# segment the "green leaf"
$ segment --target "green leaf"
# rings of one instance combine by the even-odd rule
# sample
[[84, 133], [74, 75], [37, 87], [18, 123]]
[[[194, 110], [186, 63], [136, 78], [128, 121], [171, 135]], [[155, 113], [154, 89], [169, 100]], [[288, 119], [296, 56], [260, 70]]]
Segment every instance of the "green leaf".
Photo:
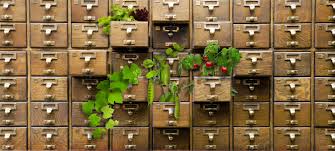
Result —
[[165, 51], [166, 55], [168, 56], [172, 55], [174, 51], [173, 50], [172, 48], [167, 48]]
[[89, 100], [88, 102], [84, 102], [82, 105], [82, 110], [85, 115], [87, 115], [87, 116], [92, 114], [94, 109], [94, 101]]
[[116, 120], [110, 119], [106, 122], [105, 127], [107, 129], [112, 129], [113, 127], [118, 125], [120, 123]]
[[88, 118], [89, 122], [89, 124], [91, 127], [95, 127], [99, 126], [101, 121], [101, 116], [100, 118], [97, 114], [93, 113], [95, 114], [91, 114]]
[[94, 139], [98, 139], [102, 138], [102, 136], [106, 133], [106, 129], [104, 128], [98, 128], [94, 129], [94, 131], [92, 133]]
[[185, 48], [180, 45], [176, 43], [173, 44], [173, 49], [176, 51], [180, 52], [184, 50], [184, 49]]
[[126, 83], [123, 81], [114, 81], [116, 82], [111, 82], [110, 85], [110, 87], [112, 91], [118, 90], [122, 92], [122, 93], [126, 91], [128, 87], [128, 83]]
[[121, 104], [123, 103], [123, 96], [121, 92], [116, 90], [117, 91], [112, 91], [110, 94], [109, 92], [108, 101], [111, 105], [112, 104], [116, 103]]
[[129, 80], [133, 78], [133, 76], [132, 72], [129, 67], [128, 65], [127, 65], [123, 67], [122, 72], [122, 79], [125, 80], [125, 79]]
[[141, 71], [142, 72], [140, 67], [136, 64], [135, 65], [134, 63], [130, 65], [130, 69], [135, 77], [133, 78], [137, 78], [141, 75]]
[[143, 65], [146, 69], [150, 69], [151, 68], [155, 65], [154, 61], [150, 59], [147, 59], [143, 61]]
[[106, 91], [98, 91], [96, 95], [95, 108], [96, 111], [100, 112], [100, 110], [103, 106], [107, 105], [108, 97], [108, 92]]
[[97, 86], [97, 89], [102, 90], [108, 90], [109, 88], [109, 80], [104, 80], [100, 82], [99, 82]]
[[151, 79], [157, 76], [158, 75], [158, 71], [157, 70], [153, 70], [151, 71], [146, 74], [146, 78], [149, 79]]
[[177, 118], [177, 121], [180, 117], [180, 101], [178, 96], [175, 96], [174, 100], [175, 106], [174, 116], [176, 120]]
[[113, 74], [109, 75], [108, 76], [109, 80], [112, 81], [120, 81], [122, 77], [121, 72], [114, 72]]
[[101, 107], [101, 110], [103, 114], [103, 118], [106, 119], [111, 118], [113, 113], [114, 113], [114, 109], [112, 108], [108, 105], [106, 107], [105, 105], [102, 109]]

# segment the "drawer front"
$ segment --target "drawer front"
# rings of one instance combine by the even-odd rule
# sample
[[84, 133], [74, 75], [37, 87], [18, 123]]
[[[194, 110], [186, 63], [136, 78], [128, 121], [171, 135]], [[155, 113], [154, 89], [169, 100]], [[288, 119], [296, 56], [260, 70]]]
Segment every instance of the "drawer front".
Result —
[[111, 35], [110, 42], [112, 47], [148, 47], [149, 42], [148, 27], [148, 22], [137, 22], [139, 21], [132, 22], [128, 22], [112, 21], [111, 24], [111, 30], [110, 30], [112, 37]]
[[26, 20], [26, 1], [24, 0], [17, 0], [15, 1], [11, 0], [7, 0], [9, 1], [4, 1], [0, 3], [4, 9], [1, 9], [0, 12], [0, 20], [3, 21], [23, 22], [27, 21]]
[[68, 66], [67, 68], [68, 62], [68, 53], [66, 52], [51, 52], [47, 51], [43, 52], [37, 51], [31, 51], [30, 55], [31, 57], [31, 73], [33, 76], [37, 75], [56, 76], [66, 76], [68, 73]]
[[265, 102], [259, 103], [261, 102], [237, 102], [239, 103], [234, 103], [233, 112], [234, 110], [233, 117], [233, 122], [234, 126], [269, 126], [270, 117], [269, 113], [270, 111], [269, 107], [269, 103]]
[[26, 23], [0, 23], [0, 48], [5, 48], [18, 47], [20, 48], [27, 47], [27, 30]]
[[94, 128], [86, 127], [73, 127], [71, 131], [72, 131], [72, 140], [71, 138], [72, 145], [71, 149], [74, 150], [83, 150], [81, 151], [88, 150], [107, 150], [108, 148], [108, 135], [103, 133], [102, 138], [96, 139], [93, 138], [93, 134]]
[[332, 150], [335, 148], [335, 145], [333, 141], [331, 141], [335, 139], [334, 137], [335, 133], [335, 129], [331, 128], [315, 128], [315, 150], [321, 151], [325, 151]]
[[150, 108], [147, 102], [139, 103], [135, 103], [131, 102], [133, 103], [125, 103], [121, 105], [118, 104], [114, 105], [114, 110], [113, 118], [119, 121], [118, 127], [119, 126], [149, 126]]
[[26, 77], [0, 77], [0, 100], [5, 101], [26, 101], [27, 99], [27, 81]]
[[89, 50], [91, 51], [70, 51], [69, 55], [70, 69], [70, 75], [74, 75], [99, 76], [97, 75], [105, 76], [107, 73], [107, 52], [105, 51], [99, 51], [95, 50], [93, 51]]
[[194, 77], [194, 82], [193, 101], [196, 102], [206, 102], [210, 101], [215, 102], [215, 101], [222, 102], [227, 102], [231, 101], [231, 79], [229, 78], [215, 77]]
[[235, 24], [234, 27], [234, 47], [239, 48], [269, 48], [270, 46], [270, 28], [269, 24]]
[[270, 0], [234, 0], [234, 15], [233, 20], [234, 18], [234, 23], [269, 23], [270, 21]]
[[177, 129], [169, 128], [171, 129], [165, 128], [154, 128], [153, 131], [153, 150], [189, 150], [190, 148], [190, 130], [187, 128], [181, 128]]
[[315, 80], [315, 101], [334, 101], [335, 99], [335, 78], [329, 77], [330, 78], [322, 77], [316, 77]]
[[276, 3], [274, 4], [275, 8], [275, 14], [274, 12], [275, 22], [277, 23], [281, 23], [285, 22], [289, 23], [296, 22], [311, 22], [312, 14], [311, 9], [312, 11], [312, 1], [310, 0], [289, 1], [286, 0], [279, 0], [274, 2]]
[[310, 23], [303, 23], [299, 24], [275, 24], [274, 27], [274, 37], [275, 35], [274, 46], [276, 48], [310, 48], [311, 46], [311, 30], [312, 28]]
[[230, 114], [229, 103], [193, 103], [193, 114], [192, 119], [193, 117], [192, 123], [193, 121], [193, 126], [229, 126]]
[[[72, 102], [72, 126], [89, 126], [89, 122], [88, 118], [82, 111], [82, 106], [83, 102]], [[114, 113], [115, 115], [115, 112]]]
[[274, 100], [277, 101], [310, 101], [311, 98], [310, 97], [311, 92], [310, 91], [311, 88], [310, 83], [310, 78], [308, 77], [290, 78], [292, 77], [286, 78], [277, 77], [273, 79], [275, 80], [274, 84]]
[[99, 28], [98, 24], [93, 23], [89, 24], [72, 23], [72, 47], [75, 48], [107, 48], [108, 46], [108, 36], [104, 35], [102, 29], [103, 28]]
[[[181, 46], [185, 48], [189, 48], [190, 46], [190, 39], [189, 41], [190, 36], [190, 32], [189, 25], [187, 24], [154, 24], [153, 27], [152, 39], [153, 43], [153, 48], [167, 48], [171, 46], [175, 43], [177, 43], [181, 45]], [[185, 0], [183, 1], [187, 1], [189, 0]]]
[[315, 76], [334, 76], [335, 74], [335, 70], [334, 66], [335, 64], [335, 53], [329, 52], [316, 52], [315, 57]]
[[121, 5], [122, 7], [132, 9], [142, 9], [146, 8], [147, 9], [149, 8], [148, 3], [148, 1], [144, 0], [145, 1], [141, 1], [127, 0], [113, 0], [113, 4]]
[[3, 102], [1, 103], [0, 104], [0, 126], [26, 126], [27, 124], [27, 103], [9, 103]]
[[113, 128], [113, 136], [112, 146], [112, 150], [122, 151], [123, 150], [149, 150], [149, 128], [147, 127], [136, 127], [138, 128], [132, 127], [116, 127], [118, 128]]
[[189, 77], [189, 74], [191, 74], [187, 71], [182, 69], [180, 74], [178, 74], [179, 68], [179, 64], [181, 61], [182, 60], [189, 55], [188, 53], [180, 52], [176, 55], [178, 56], [174, 58], [166, 56], [165, 54], [165, 53], [154, 52], [153, 56], [158, 55], [165, 55], [166, 57], [166, 61], [170, 66], [170, 75], [173, 77]]
[[229, 11], [230, 1], [228, 0], [213, 0], [215, 1], [209, 0], [193, 0], [193, 20], [196, 21], [227, 21], [231, 20], [229, 18], [230, 13]]
[[71, 5], [72, 3], [72, 22], [95, 22], [100, 18], [108, 15], [108, 6], [110, 6], [106, 0], [92, 0], [88, 1], [80, 0], [72, 0]]
[[153, 127], [189, 127], [190, 123], [190, 118], [189, 120], [190, 113], [189, 104], [188, 102], [184, 102], [180, 103], [180, 115], [179, 119], [176, 119], [174, 116], [174, 112], [175, 107], [174, 103], [161, 103], [155, 102], [153, 105]]
[[311, 122], [311, 110], [310, 103], [305, 103], [287, 102], [276, 102], [274, 108], [274, 126], [310, 126]]
[[335, 2], [330, 0], [316, 0], [316, 18], [316, 22], [334, 22], [335, 20], [335, 15], [334, 10], [333, 12]]
[[234, 150], [242, 151], [253, 150], [257, 150], [266, 151], [271, 150], [270, 141], [270, 128], [265, 127], [259, 128], [261, 127], [247, 128], [235, 127], [234, 130], [234, 142], [233, 147], [234, 145]]
[[190, 20], [190, 12], [189, 14], [190, 7], [189, 9], [190, 1], [192, 0], [153, 0], [151, 7], [152, 11], [152, 21], [179, 21], [186, 22]]
[[[153, 58], [152, 57], [151, 53], [137, 53], [129, 52], [131, 53], [117, 52], [113, 52], [111, 53], [112, 61], [112, 71], [115, 72], [120, 71], [120, 67], [122, 67], [126, 65], [129, 65], [133, 63], [139, 65], [141, 65], [142, 64], [144, 60], [149, 59]], [[140, 67], [142, 71], [142, 75], [144, 75], [147, 73], [147, 69], [142, 66], [138, 66]]]
[[308, 52], [276, 52], [275, 55], [274, 60], [275, 58], [275, 66], [274, 73], [275, 71], [275, 76], [310, 76], [311, 72], [311, 54]]
[[27, 128], [25, 127], [11, 127], [13, 128], [5, 127], [1, 127], [0, 130], [0, 146], [2, 150], [27, 150]]
[[242, 57], [240, 62], [236, 67], [235, 71], [236, 75], [243, 76], [271, 76], [273, 71], [272, 68], [272, 57], [273, 59], [272, 52], [270, 51], [242, 51], [244, 52], [240, 52]]
[[331, 127], [335, 125], [335, 116], [334, 118], [335, 112], [335, 103], [331, 102], [317, 102], [315, 105], [315, 125], [318, 126], [329, 126]]
[[139, 83], [136, 85], [129, 86], [129, 87], [123, 95], [124, 101], [131, 102], [147, 102], [147, 88], [148, 82], [146, 78], [144, 77], [138, 77]]
[[30, 3], [30, 11], [31, 9], [30, 18], [31, 22], [66, 22], [67, 20], [67, 0], [31, 0]]
[[[190, 92], [189, 88], [184, 88], [190, 84], [190, 81], [188, 77], [182, 77], [177, 78], [171, 77], [170, 79], [171, 83], [173, 82], [177, 84], [180, 90], [179, 94], [179, 100], [183, 102], [189, 102], [190, 98]], [[154, 101], [160, 102], [160, 97], [166, 93], [167, 92], [168, 92], [169, 87], [165, 86], [166, 87], [162, 87], [160, 84], [156, 83], [154, 87], [155, 96], [154, 97]], [[145, 93], [144, 91], [143, 93]]]
[[22, 51], [10, 51], [6, 52], [0, 52], [0, 75], [7, 75], [5, 76], [11, 75], [16, 76], [23, 75], [27, 75], [27, 61], [26, 52]]
[[285, 127], [278, 127], [274, 129], [274, 150], [276, 151], [291, 150], [306, 151], [311, 149], [310, 139], [311, 137], [310, 128], [308, 127], [291, 128]]
[[238, 93], [234, 95], [234, 101], [238, 102], [253, 101], [266, 101], [264, 102], [270, 101], [270, 88], [271, 90], [270, 83], [270, 79], [268, 78], [234, 78], [233, 83], [234, 86], [233, 86]]
[[61, 127], [56, 128], [52, 127], [41, 127], [37, 128], [33, 127], [32, 129], [31, 127], [31, 150], [67, 150], [68, 148], [68, 128], [64, 127], [63, 128]]
[[67, 23], [46, 23], [42, 24], [36, 23], [32, 23], [31, 26], [31, 30], [30, 28], [31, 33], [30, 38], [31, 36], [31, 47], [35, 47], [42, 48], [40, 47], [53, 48], [64, 48], [68, 46], [68, 39]]
[[34, 126], [67, 126], [68, 124], [68, 103], [32, 103], [31, 106], [31, 125]]
[[32, 77], [31, 80], [31, 100], [34, 101], [68, 101], [68, 95], [67, 90], [68, 92], [68, 81], [67, 77]]
[[212, 43], [216, 43], [220, 45], [222, 47], [227, 47], [232, 45], [232, 43], [231, 22], [194, 22], [194, 29], [193, 46], [195, 47], [202, 48], [207, 46], [207, 44]]
[[333, 23], [318, 23], [316, 24], [315, 25], [315, 47], [318, 48], [334, 48], [335, 46], [335, 37], [334, 39], [335, 33], [335, 24]]
[[99, 82], [104, 80], [104, 78], [99, 78], [91, 77], [93, 78], [83, 77], [73, 77], [72, 80], [72, 86], [71, 90], [72, 94], [72, 102], [81, 102], [91, 99], [89, 100], [94, 100], [97, 92], [96, 86], [97, 86]]
[[193, 149], [196, 150], [229, 150], [229, 128], [217, 128], [209, 127], [206, 127], [202, 128], [193, 128]]

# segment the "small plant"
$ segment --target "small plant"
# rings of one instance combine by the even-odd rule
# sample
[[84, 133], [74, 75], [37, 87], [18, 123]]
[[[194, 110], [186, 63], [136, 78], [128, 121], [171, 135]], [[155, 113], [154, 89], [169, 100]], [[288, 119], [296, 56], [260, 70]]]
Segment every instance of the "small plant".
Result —
[[131, 17], [132, 15], [136, 21], [148, 21], [149, 12], [147, 12], [149, 11], [145, 8], [141, 9], [137, 9], [131, 13]]
[[134, 85], [138, 85], [139, 81], [138, 79], [142, 72], [140, 68], [135, 64], [131, 64], [130, 66], [127, 65], [122, 68], [119, 72], [115, 72], [111, 74], [109, 74], [107, 79], [98, 83], [97, 87], [98, 91], [95, 100], [87, 100], [87, 102], [83, 103], [82, 108], [83, 113], [88, 117], [90, 127], [97, 127], [103, 124], [105, 127], [96, 128], [93, 132], [93, 138], [97, 139], [101, 138], [102, 134], [106, 132], [107, 129], [111, 129], [115, 126], [118, 125], [118, 121], [113, 119], [114, 108], [114, 104], [123, 104], [123, 95], [126, 90]]

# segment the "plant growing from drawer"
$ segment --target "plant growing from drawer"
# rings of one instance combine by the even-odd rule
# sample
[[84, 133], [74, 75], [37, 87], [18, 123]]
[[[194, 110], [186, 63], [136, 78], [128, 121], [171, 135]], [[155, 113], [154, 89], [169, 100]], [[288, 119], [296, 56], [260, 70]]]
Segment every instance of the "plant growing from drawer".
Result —
[[97, 127], [102, 124], [106, 126], [103, 128], [96, 128], [93, 132], [93, 138], [101, 138], [102, 134], [106, 132], [107, 129], [111, 129], [115, 126], [118, 125], [118, 121], [113, 119], [114, 104], [123, 104], [123, 95], [131, 86], [139, 84], [139, 79], [138, 79], [142, 72], [140, 68], [135, 64], [131, 64], [125, 66], [119, 71], [108, 75], [106, 80], [99, 82], [97, 86], [98, 92], [97, 92], [95, 100], [89, 100], [82, 105], [82, 110], [84, 114], [88, 117], [89, 122], [89, 126], [93, 127]]

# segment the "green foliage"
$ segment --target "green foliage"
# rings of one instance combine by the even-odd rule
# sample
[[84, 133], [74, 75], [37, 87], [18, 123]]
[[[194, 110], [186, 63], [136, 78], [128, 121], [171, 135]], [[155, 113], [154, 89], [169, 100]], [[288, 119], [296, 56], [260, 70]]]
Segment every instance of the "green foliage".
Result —
[[180, 66], [178, 71], [179, 73], [180, 74], [181, 74], [181, 70], [183, 70], [183, 69], [188, 71], [193, 70], [198, 70], [194, 68], [196, 66], [194, 66], [195, 64], [199, 66], [202, 64], [202, 59], [201, 55], [197, 54], [191, 54], [187, 55], [184, 59], [182, 59], [179, 65]]
[[98, 139], [102, 138], [102, 136], [106, 133], [106, 129], [104, 128], [96, 128], [93, 132], [92, 134], [94, 139]]
[[176, 43], [174, 44], [173, 44], [171, 48], [167, 48], [165, 51], [165, 53], [168, 57], [175, 58], [178, 56], [178, 53], [184, 51], [184, 48], [180, 45]]

